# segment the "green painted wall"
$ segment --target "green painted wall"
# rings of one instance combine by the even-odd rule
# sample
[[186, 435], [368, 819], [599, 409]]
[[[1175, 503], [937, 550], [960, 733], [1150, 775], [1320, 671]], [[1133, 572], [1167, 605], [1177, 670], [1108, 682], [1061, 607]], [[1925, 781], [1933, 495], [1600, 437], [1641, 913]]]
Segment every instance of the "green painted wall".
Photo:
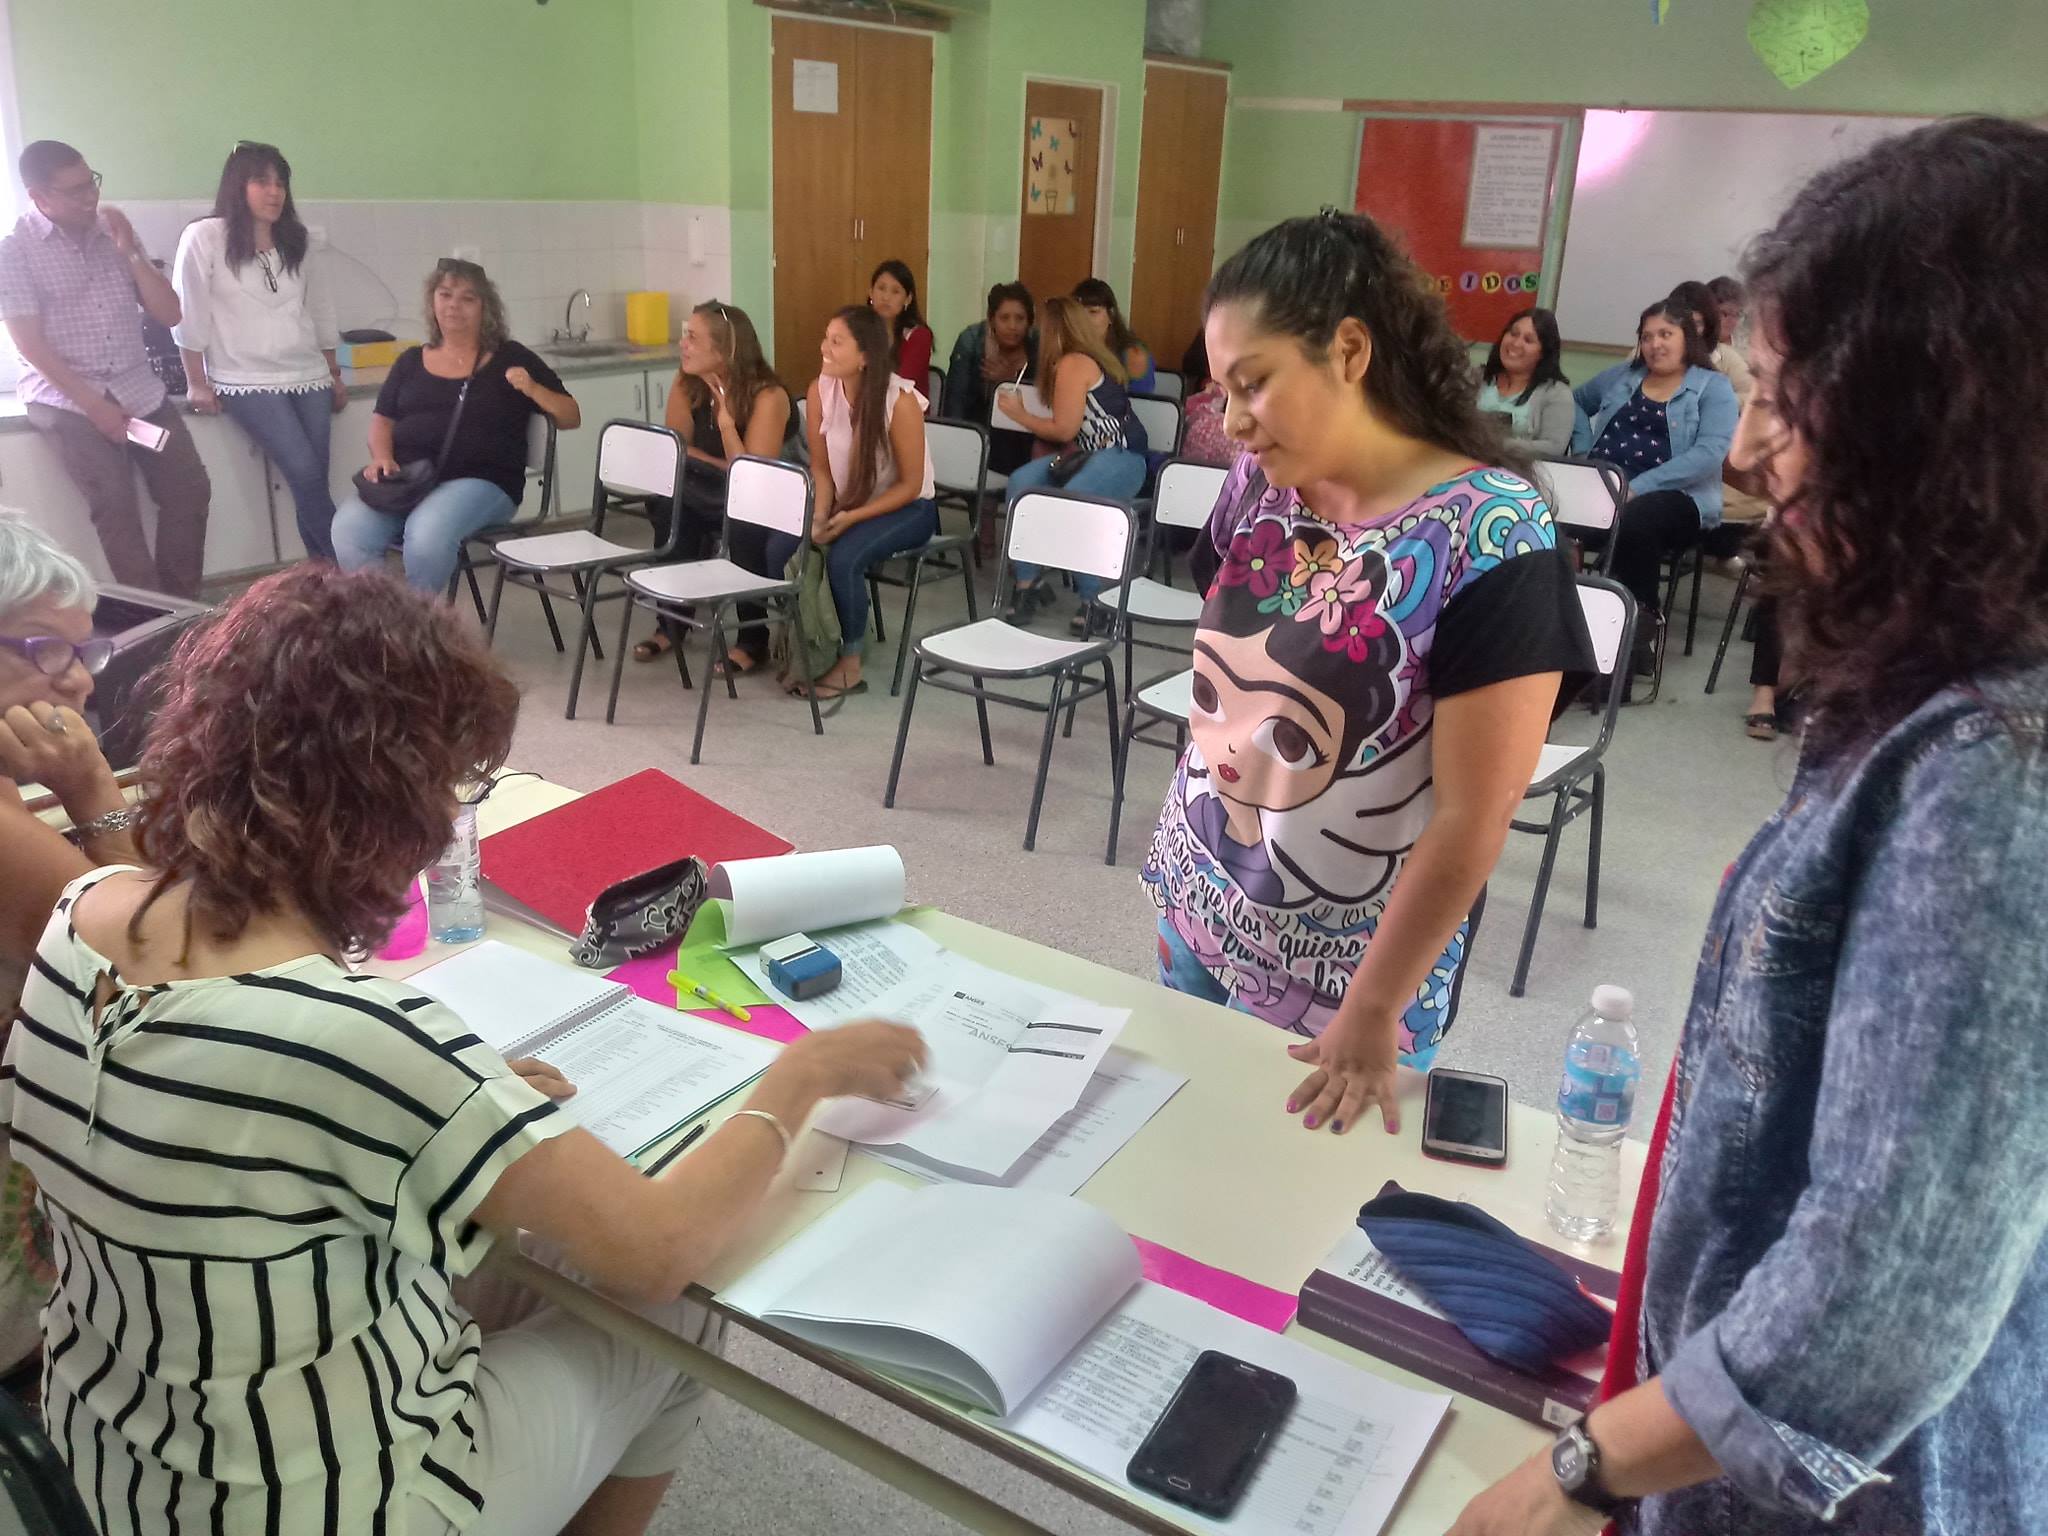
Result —
[[[1521, 0], [1209, 0], [1204, 52], [1234, 64], [1233, 97], [1565, 102], [1583, 105], [1845, 111], [1936, 115], [1977, 110], [2032, 116], [2048, 112], [2048, 6], [2033, 0], [1894, 0], [1874, 8], [1870, 38], [1845, 61], [1795, 92], [1782, 88], [1750, 51], [1743, 28], [1748, 8], [1731, 0], [1675, 0], [1661, 28], [1641, 0], [1544, 0], [1540, 8]], [[1351, 199], [1357, 124], [1349, 115], [1232, 107], [1219, 226], [1219, 253], [1280, 217]]]
[[632, 13], [627, 0], [565, 0], [544, 7], [520, 0], [89, 0], [10, 0], [21, 123], [26, 136], [74, 141], [106, 176], [109, 200], [210, 197], [227, 151], [238, 137], [272, 140], [286, 148], [301, 192], [316, 198], [611, 199], [639, 196]]
[[730, 92], [727, 85], [730, 0], [630, 0], [632, 91], [617, 100], [636, 128], [638, 197], [651, 201], [717, 205], [729, 202], [732, 184]]

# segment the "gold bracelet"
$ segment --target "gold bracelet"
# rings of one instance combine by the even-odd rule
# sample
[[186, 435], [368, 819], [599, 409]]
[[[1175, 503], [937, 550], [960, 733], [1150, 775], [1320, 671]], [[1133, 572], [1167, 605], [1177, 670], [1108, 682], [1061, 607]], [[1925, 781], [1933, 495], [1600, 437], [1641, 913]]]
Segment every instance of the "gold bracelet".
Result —
[[747, 1117], [756, 1118], [766, 1123], [774, 1130], [781, 1142], [783, 1156], [786, 1158], [792, 1149], [793, 1139], [790, 1132], [781, 1120], [771, 1112], [755, 1109], [743, 1109], [734, 1113], [732, 1119]]

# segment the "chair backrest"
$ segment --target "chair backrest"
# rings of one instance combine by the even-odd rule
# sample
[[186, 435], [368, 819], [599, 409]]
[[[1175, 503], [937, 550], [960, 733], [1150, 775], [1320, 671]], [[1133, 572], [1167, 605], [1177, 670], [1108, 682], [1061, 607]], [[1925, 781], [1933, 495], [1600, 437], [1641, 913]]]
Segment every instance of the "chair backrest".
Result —
[[1130, 510], [1121, 503], [1059, 490], [1033, 490], [1019, 495], [1009, 508], [1007, 519], [1006, 562], [1019, 562], [1097, 576], [1109, 581], [1122, 581], [1126, 576], [1134, 525]]
[[0, 1518], [0, 1529], [22, 1530], [41, 1536], [92, 1536], [95, 1528], [65, 1461], [37, 1419], [11, 1395], [0, 1390], [0, 1488], [0, 1499], [6, 1499], [15, 1519]]
[[544, 520], [552, 509], [555, 475], [557, 429], [553, 420], [544, 413], [536, 411], [529, 419], [527, 434], [526, 474], [528, 479], [538, 479], [540, 486], [538, 505], [532, 516], [533, 521]]
[[[1637, 613], [1636, 603], [1627, 589], [1605, 576], [1581, 574], [1575, 582], [1600, 677], [1612, 679], [1631, 665]], [[1598, 739], [1590, 750], [1596, 757], [1603, 754], [1612, 739], [1625, 691], [1621, 686], [1610, 684], [1605, 690], [1606, 697]]]
[[945, 383], [945, 371], [935, 363], [927, 368], [926, 413], [927, 419], [936, 419], [940, 413], [942, 396]]
[[1154, 395], [1134, 394], [1130, 398], [1133, 411], [1145, 429], [1150, 452], [1177, 455], [1180, 446], [1183, 418], [1182, 408], [1178, 401]]
[[784, 461], [743, 454], [730, 462], [727, 484], [726, 518], [747, 522], [802, 538], [811, 520], [813, 489], [808, 470]]
[[1229, 472], [1223, 468], [1182, 459], [1174, 459], [1161, 466], [1153, 505], [1156, 524], [1186, 528], [1206, 527]]
[[1185, 383], [1182, 375], [1177, 371], [1155, 367], [1155, 387], [1152, 393], [1164, 398], [1178, 402], [1185, 399]]
[[672, 497], [682, 478], [684, 451], [680, 436], [666, 427], [622, 418], [605, 422], [599, 440], [592, 504], [601, 504], [605, 494], [624, 497], [655, 496]]
[[941, 419], [928, 421], [925, 428], [927, 451], [932, 464], [936, 488], [942, 492], [955, 492], [970, 498], [977, 504], [985, 488], [989, 440], [987, 431], [973, 423]]
[[1602, 533], [1612, 528], [1625, 491], [1620, 471], [1606, 461], [1575, 457], [1543, 457], [1536, 463], [1536, 483], [1550, 506], [1555, 523], [1570, 529]]

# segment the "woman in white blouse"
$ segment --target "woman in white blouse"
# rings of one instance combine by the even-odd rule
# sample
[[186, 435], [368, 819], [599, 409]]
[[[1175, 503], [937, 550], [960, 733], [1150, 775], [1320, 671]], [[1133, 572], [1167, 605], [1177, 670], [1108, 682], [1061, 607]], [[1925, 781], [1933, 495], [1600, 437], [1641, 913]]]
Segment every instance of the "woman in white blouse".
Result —
[[182, 233], [173, 273], [183, 315], [173, 334], [183, 353], [193, 409], [208, 414], [224, 411], [261, 445], [293, 494], [299, 530], [308, 556], [333, 560], [331, 529], [335, 508], [329, 487], [330, 416], [346, 407], [347, 394], [334, 353], [338, 340], [332, 305], [320, 268], [306, 263], [309, 236], [292, 203], [289, 165], [276, 147], [243, 140], [230, 154], [223, 168], [212, 216], [196, 220]]

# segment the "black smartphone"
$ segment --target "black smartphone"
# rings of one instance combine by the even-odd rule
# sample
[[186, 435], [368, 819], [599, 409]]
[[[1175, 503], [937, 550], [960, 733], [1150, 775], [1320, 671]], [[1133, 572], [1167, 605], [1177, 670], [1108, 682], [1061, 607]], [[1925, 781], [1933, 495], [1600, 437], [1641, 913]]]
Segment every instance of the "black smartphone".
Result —
[[1506, 1164], [1507, 1086], [1503, 1078], [1439, 1067], [1428, 1072], [1422, 1147], [1427, 1156], [1494, 1167]]
[[1128, 1464], [1127, 1477], [1133, 1485], [1210, 1516], [1227, 1516], [1241, 1499], [1260, 1460], [1292, 1410], [1298, 1391], [1290, 1378], [1220, 1352], [1203, 1351]]

